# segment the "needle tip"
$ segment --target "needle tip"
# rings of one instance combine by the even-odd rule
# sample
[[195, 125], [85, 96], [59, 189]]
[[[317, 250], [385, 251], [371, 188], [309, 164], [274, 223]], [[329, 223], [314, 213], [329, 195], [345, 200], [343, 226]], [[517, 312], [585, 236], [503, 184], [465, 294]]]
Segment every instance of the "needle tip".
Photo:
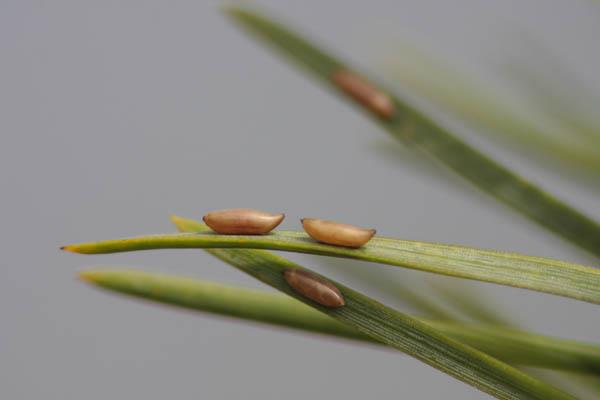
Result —
[[94, 271], [88, 270], [83, 270], [85, 271], [80, 271], [77, 273], [77, 277], [81, 280], [87, 282], [92, 283], [96, 280], [94, 279], [96, 274]]

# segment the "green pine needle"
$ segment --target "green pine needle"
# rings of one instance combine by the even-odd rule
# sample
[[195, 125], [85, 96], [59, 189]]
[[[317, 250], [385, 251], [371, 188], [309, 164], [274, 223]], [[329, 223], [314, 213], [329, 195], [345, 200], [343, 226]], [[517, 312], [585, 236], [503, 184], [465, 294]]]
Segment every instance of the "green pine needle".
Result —
[[154, 235], [69, 245], [62, 248], [67, 251], [88, 254], [110, 253], [154, 249], [181, 248], [245, 248], [278, 250], [353, 259], [403, 267], [445, 275], [489, 282], [533, 290], [572, 298], [593, 303], [600, 304], [600, 270], [582, 265], [545, 258], [449, 245], [376, 237], [360, 249], [351, 249], [318, 243], [302, 232], [290, 231], [276, 231], [264, 236], [219, 235], [207, 231], [208, 228], [202, 225], [195, 225], [194, 234], [187, 233]]
[[[294, 329], [380, 344], [370, 337], [286, 295], [236, 287], [189, 278], [132, 270], [103, 268], [82, 271], [79, 275], [83, 280], [106, 289], [176, 306]], [[592, 374], [600, 372], [600, 346], [547, 337], [530, 333], [491, 326], [458, 324], [424, 319], [419, 319], [446, 335], [480, 350], [506, 362], [514, 364]]]

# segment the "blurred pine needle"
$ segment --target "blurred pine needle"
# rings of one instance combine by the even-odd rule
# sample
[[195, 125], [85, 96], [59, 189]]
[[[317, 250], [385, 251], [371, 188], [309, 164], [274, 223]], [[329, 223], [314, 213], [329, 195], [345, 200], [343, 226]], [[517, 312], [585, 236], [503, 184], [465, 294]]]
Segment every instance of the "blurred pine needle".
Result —
[[[595, 255], [600, 257], [600, 225], [591, 218], [548, 193], [471, 146], [415, 108], [405, 100], [390, 95], [390, 91], [380, 87], [382, 91], [388, 95], [396, 111], [390, 118], [381, 118], [355, 102], [364, 111], [380, 126], [398, 139], [424, 155], [436, 159], [480, 189], [551, 231]], [[327, 88], [349, 100], [349, 97], [332, 78], [340, 71], [355, 71], [357, 70], [299, 34], [272, 19], [253, 11], [240, 7], [229, 7], [225, 9], [226, 15], [252, 35], [307, 72]]]
[[[566, 167], [577, 168], [577, 172], [595, 177], [585, 182], [596, 186], [600, 168], [600, 123], [581, 116], [579, 109], [574, 109], [572, 103], [564, 104], [551, 87], [573, 75], [561, 74], [559, 79], [541, 81], [540, 74], [524, 69], [511, 68], [513, 78], [521, 89], [521, 96], [506, 90], [502, 90], [468, 72], [466, 67], [460, 68], [439, 60], [410, 45], [402, 45], [399, 50], [400, 56], [393, 59], [387, 68], [389, 75], [403, 87], [420, 96], [471, 127], [478, 133], [487, 133], [515, 144], [511, 149], [540, 157], [546, 166], [552, 166], [558, 161], [561, 172]], [[570, 92], [582, 90], [571, 86]], [[567, 93], [564, 87], [560, 95]]]
[[[133, 270], [97, 268], [80, 272], [80, 278], [95, 285], [114, 291], [159, 302], [216, 314], [289, 328], [378, 344], [375, 340], [288, 296], [264, 291], [241, 288], [189, 278]], [[549, 337], [488, 325], [463, 324], [421, 319], [442, 333], [509, 363], [584, 373], [600, 373], [600, 346]]]

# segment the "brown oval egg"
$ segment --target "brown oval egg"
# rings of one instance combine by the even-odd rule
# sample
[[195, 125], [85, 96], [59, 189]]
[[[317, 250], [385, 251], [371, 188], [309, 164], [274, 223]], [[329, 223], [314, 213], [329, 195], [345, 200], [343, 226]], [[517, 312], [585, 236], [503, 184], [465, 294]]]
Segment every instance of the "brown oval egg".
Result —
[[273, 214], [257, 210], [241, 208], [242, 209], [228, 209], [210, 212], [203, 217], [203, 221], [214, 231], [221, 234], [256, 235], [267, 234], [280, 224], [284, 220], [285, 214]]
[[340, 89], [377, 115], [383, 118], [388, 119], [392, 118], [395, 113], [395, 107], [393, 102], [389, 95], [377, 88], [358, 74], [352, 72], [344, 69], [340, 69], [333, 74], [332, 80]]
[[307, 271], [299, 269], [286, 269], [284, 272], [284, 277], [287, 283], [298, 293], [312, 300], [317, 303], [327, 307], [335, 308], [344, 306], [345, 302], [344, 298], [339, 289], [329, 282], [317, 275]]
[[307, 234], [317, 241], [328, 244], [339, 246], [354, 248], [360, 247], [367, 243], [376, 233], [376, 229], [367, 229], [358, 227], [351, 225], [339, 223], [332, 221], [309, 218], [305, 218], [301, 220], [303, 227]]

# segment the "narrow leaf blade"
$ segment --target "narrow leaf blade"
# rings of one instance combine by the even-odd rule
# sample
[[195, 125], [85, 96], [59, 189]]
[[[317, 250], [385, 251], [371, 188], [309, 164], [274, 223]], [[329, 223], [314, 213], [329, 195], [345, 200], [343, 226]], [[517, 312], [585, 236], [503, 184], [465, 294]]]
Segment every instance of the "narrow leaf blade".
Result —
[[93, 254], [169, 248], [245, 248], [278, 250], [354, 259], [409, 268], [462, 278], [489, 282], [533, 290], [572, 298], [593, 303], [600, 304], [600, 270], [582, 265], [545, 258], [455, 246], [378, 237], [373, 238], [368, 244], [359, 249], [351, 249], [323, 244], [314, 241], [303, 232], [289, 231], [276, 231], [264, 236], [220, 235], [209, 232], [203, 224], [195, 225], [190, 221], [188, 226], [196, 226], [195, 233], [152, 235], [63, 246], [64, 250], [79, 253]]
[[[288, 296], [280, 294], [231, 286], [189, 278], [133, 270], [100, 268], [82, 271], [79, 275], [82, 279], [105, 289], [176, 306], [294, 329], [380, 344], [373, 339], [342, 323]], [[547, 337], [519, 331], [483, 325], [471, 325], [419, 319], [435, 328], [442, 333], [509, 363], [585, 373], [600, 373], [600, 346]]]
[[[508, 169], [467, 144], [398, 98], [392, 98], [397, 110], [396, 115], [387, 121], [369, 114], [377, 123], [395, 137], [426, 155], [438, 160], [480, 189], [541, 225], [574, 244], [600, 257], [600, 226], [597, 222]], [[332, 82], [332, 74], [341, 69], [353, 71], [355, 69], [280, 24], [253, 11], [233, 6], [225, 9], [227, 15], [247, 30], [285, 56], [301, 66], [326, 86], [337, 93], [342, 93]]]

